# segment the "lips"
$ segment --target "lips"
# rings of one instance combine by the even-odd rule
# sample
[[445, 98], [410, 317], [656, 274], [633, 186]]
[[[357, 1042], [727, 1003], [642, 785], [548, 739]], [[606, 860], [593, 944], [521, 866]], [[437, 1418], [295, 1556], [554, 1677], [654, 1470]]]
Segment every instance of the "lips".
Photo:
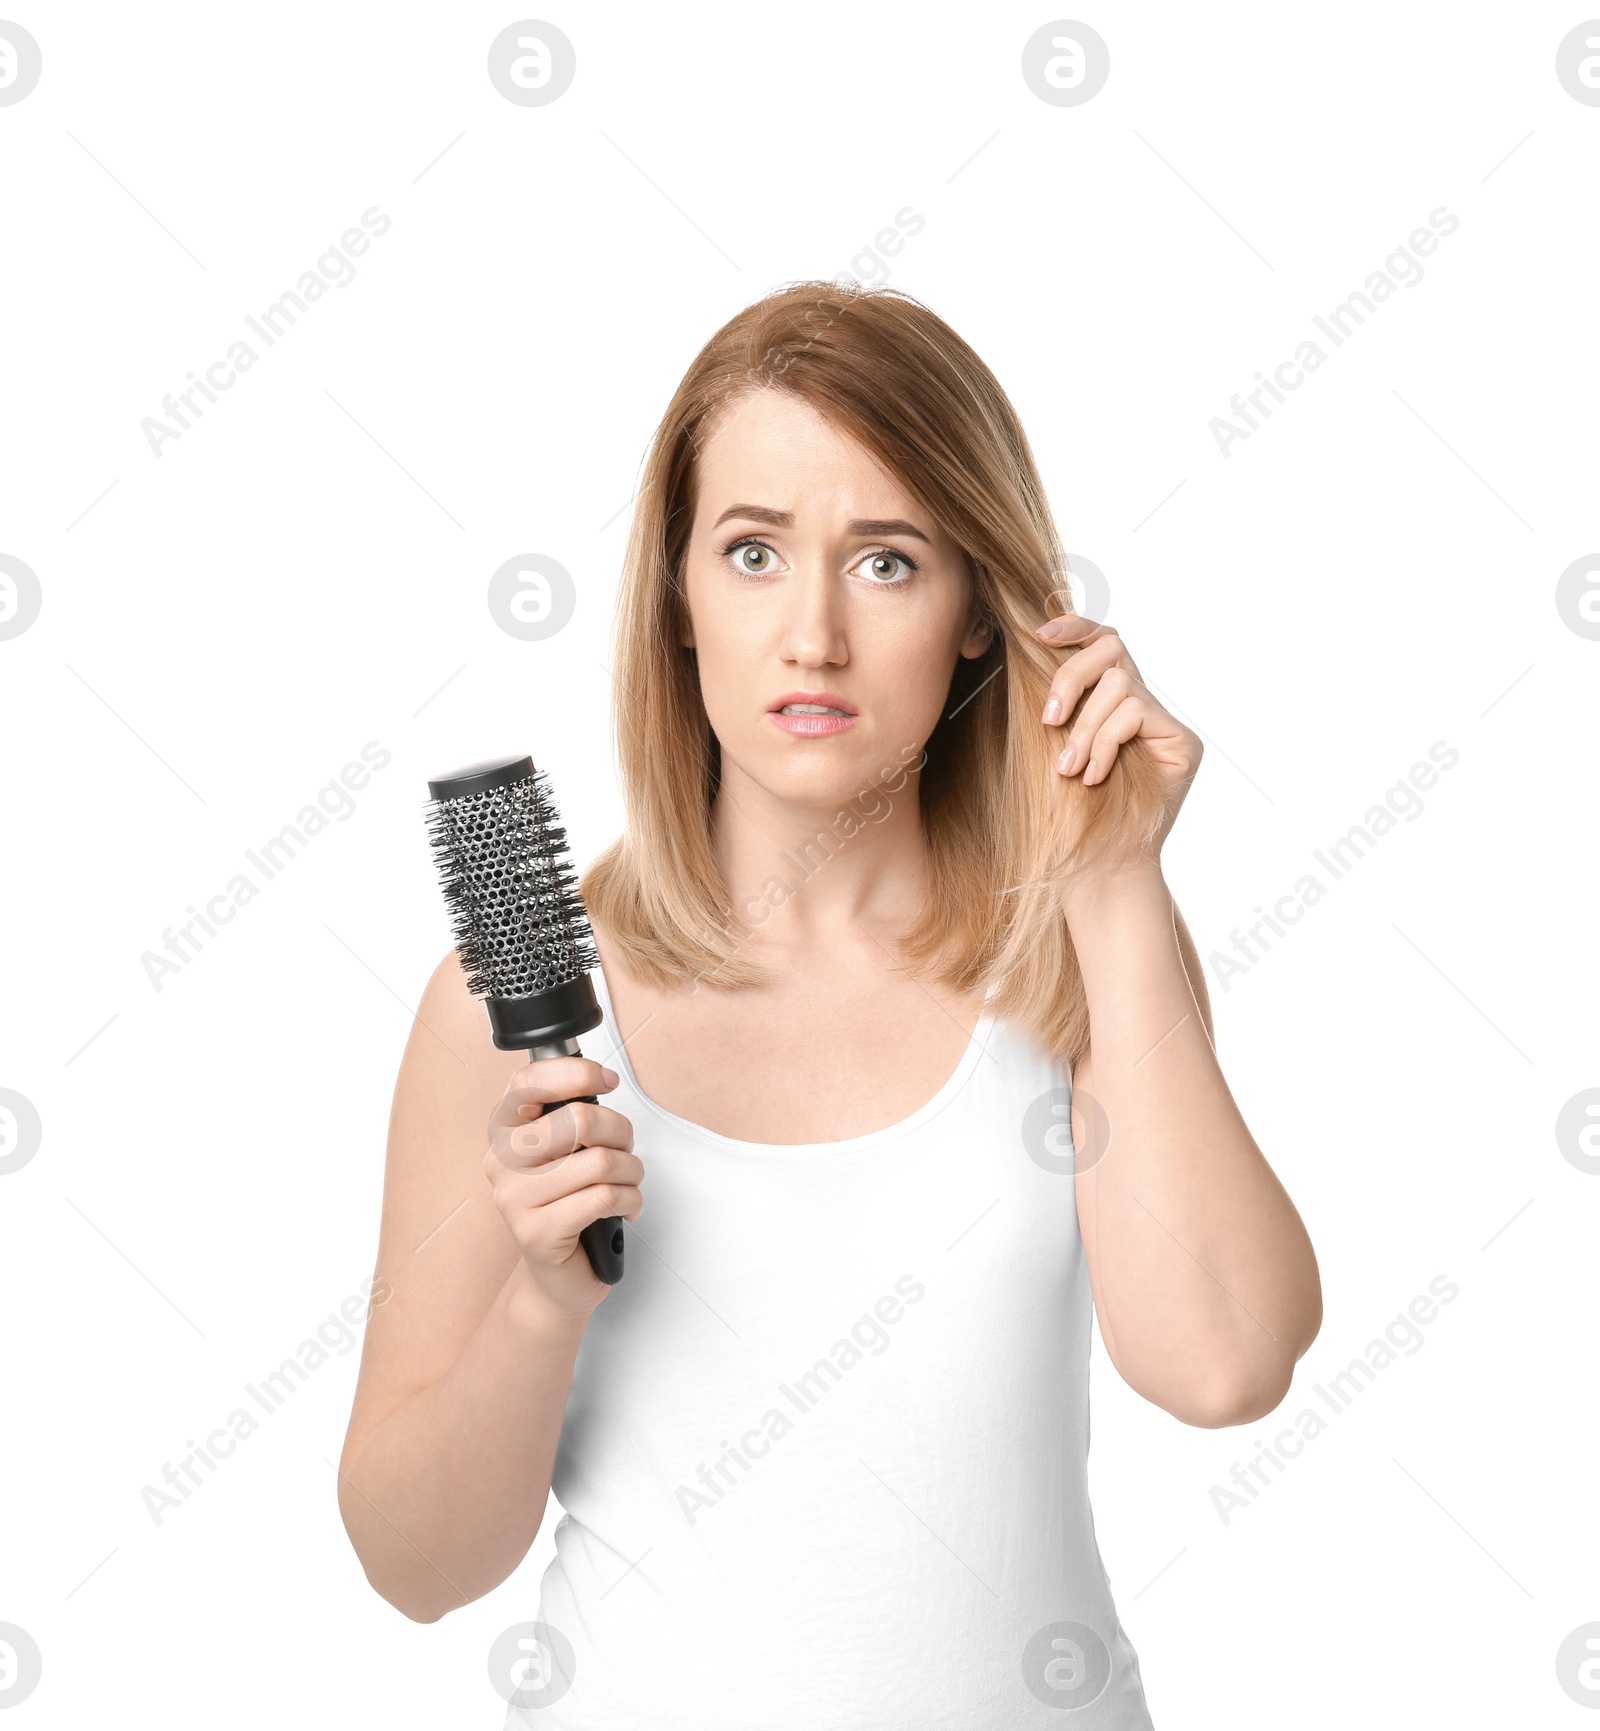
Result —
[[856, 706], [837, 694], [829, 692], [792, 691], [775, 699], [767, 711], [775, 725], [792, 735], [810, 738], [824, 737], [850, 730], [860, 718]]

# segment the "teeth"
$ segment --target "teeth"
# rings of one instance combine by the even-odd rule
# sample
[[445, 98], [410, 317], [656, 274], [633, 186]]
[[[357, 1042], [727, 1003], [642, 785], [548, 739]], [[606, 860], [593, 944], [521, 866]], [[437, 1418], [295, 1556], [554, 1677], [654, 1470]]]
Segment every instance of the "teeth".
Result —
[[812, 704], [788, 704], [781, 707], [780, 714], [807, 715], [813, 714], [822, 715], [845, 716], [848, 712], [835, 707]]

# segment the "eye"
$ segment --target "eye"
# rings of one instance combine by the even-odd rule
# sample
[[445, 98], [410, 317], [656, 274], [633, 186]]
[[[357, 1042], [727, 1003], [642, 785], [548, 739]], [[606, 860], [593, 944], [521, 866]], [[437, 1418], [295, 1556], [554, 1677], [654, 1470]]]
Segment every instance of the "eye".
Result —
[[777, 562], [777, 554], [764, 543], [749, 537], [730, 542], [723, 550], [723, 557], [731, 557], [735, 571], [744, 576], [758, 576], [768, 574], [773, 570]]
[[879, 586], [889, 586], [902, 581], [918, 568], [915, 562], [907, 556], [886, 548], [877, 550], [860, 560], [855, 569], [863, 571], [869, 581]]

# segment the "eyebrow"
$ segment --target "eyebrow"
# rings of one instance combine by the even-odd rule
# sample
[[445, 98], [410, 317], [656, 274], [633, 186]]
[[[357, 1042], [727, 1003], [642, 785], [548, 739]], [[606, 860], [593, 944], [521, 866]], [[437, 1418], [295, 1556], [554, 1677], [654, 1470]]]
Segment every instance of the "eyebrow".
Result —
[[[880, 536], [897, 535], [914, 537], [932, 545], [929, 536], [905, 519], [853, 519], [846, 525], [847, 533], [859, 536]], [[711, 527], [715, 528], [731, 519], [738, 518], [765, 523], [775, 527], [791, 527], [794, 521], [793, 513], [753, 504], [734, 504], [724, 511]]]

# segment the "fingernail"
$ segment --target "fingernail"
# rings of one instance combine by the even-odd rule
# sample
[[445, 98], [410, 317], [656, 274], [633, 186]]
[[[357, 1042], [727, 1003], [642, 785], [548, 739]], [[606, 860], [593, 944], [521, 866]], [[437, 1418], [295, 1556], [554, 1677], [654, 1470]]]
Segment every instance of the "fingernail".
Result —
[[608, 1087], [616, 1087], [620, 1080], [618, 1073], [606, 1066], [602, 1066], [602, 1075]]
[[1076, 747], [1070, 744], [1062, 752], [1057, 761], [1057, 770], [1064, 775], [1070, 773], [1076, 757]]
[[1037, 630], [1037, 635], [1051, 641], [1059, 641], [1065, 633], [1067, 623], [1059, 618], [1047, 622]]
[[1044, 725], [1056, 725], [1060, 722], [1062, 714], [1062, 706], [1059, 700], [1052, 697], [1044, 707], [1042, 718]]

